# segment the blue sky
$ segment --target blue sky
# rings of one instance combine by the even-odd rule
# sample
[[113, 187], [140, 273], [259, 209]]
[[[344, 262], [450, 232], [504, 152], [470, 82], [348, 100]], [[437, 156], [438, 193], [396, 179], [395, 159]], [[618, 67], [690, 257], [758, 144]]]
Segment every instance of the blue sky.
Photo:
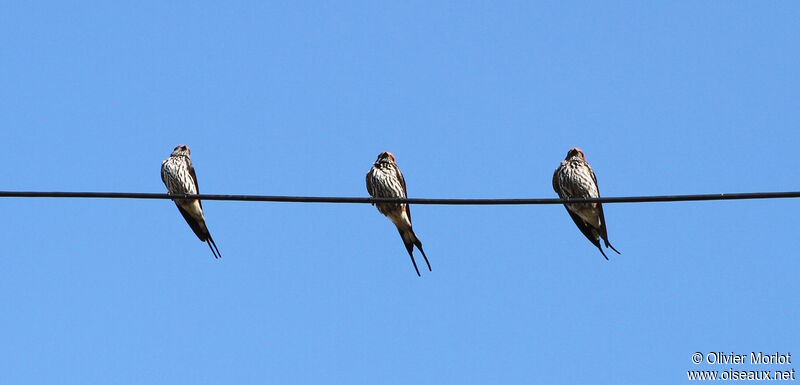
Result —
[[[662, 2], [232, 2], [136, 2], [21, 2], [0, 4], [0, 190], [43, 190], [163, 192], [159, 164], [178, 143], [190, 145], [202, 193], [290, 195], [366, 196], [363, 177], [380, 151], [394, 151], [412, 197], [472, 198], [553, 197], [551, 174], [571, 146], [583, 148], [605, 196], [798, 190], [794, 150], [800, 139], [800, 5], [795, 2], [694, 1]], [[796, 200], [605, 205], [609, 237], [621, 253], [606, 261], [580, 233], [561, 206], [414, 206], [413, 221], [434, 269], [417, 278], [393, 225], [369, 205], [205, 202], [206, 219], [224, 258], [215, 261], [169, 201], [0, 199], [0, 232], [4, 245], [0, 262], [0, 383], [121, 384], [404, 383], [683, 383], [692, 365], [692, 352], [799, 351], [797, 277], [799, 269]]]

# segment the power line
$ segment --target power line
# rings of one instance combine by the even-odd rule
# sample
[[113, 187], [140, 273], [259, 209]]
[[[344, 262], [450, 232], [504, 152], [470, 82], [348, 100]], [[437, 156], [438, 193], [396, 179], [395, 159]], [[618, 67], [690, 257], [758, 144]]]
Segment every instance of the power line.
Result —
[[297, 203], [349, 203], [353, 204], [376, 203], [401, 203], [439, 205], [532, 205], [599, 202], [604, 203], [638, 203], [661, 202], [710, 201], [733, 200], [766, 199], [800, 198], [800, 191], [778, 192], [730, 193], [673, 195], [608, 197], [564, 200], [556, 198], [503, 198], [499, 199], [491, 198], [486, 199], [416, 198], [401, 199], [391, 198], [338, 197], [246, 195], [203, 194], [195, 195], [171, 195], [164, 193], [78, 192], [0, 191], [0, 198], [88, 198], [111, 199], [194, 199], [226, 201], [274, 202]]

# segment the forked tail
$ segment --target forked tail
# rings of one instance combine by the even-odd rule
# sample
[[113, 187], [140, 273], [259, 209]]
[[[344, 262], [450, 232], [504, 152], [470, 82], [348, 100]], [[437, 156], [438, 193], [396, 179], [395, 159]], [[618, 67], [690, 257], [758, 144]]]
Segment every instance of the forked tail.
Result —
[[418, 268], [413, 255], [413, 247], [415, 246], [419, 249], [423, 256], [429, 271], [432, 271], [431, 266], [427, 257], [423, 249], [421, 242], [415, 234], [412, 228], [402, 229], [398, 229], [399, 232], [414, 266], [416, 272], [419, 277], [420, 275]]

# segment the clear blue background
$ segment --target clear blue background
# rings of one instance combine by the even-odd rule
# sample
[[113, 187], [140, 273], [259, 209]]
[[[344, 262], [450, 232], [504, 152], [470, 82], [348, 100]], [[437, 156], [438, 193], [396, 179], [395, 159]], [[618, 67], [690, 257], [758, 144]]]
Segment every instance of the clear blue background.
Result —
[[[605, 196], [798, 190], [800, 107], [800, 3], [725, 1], [638, 2], [289, 2], [134, 2], [4, 2], [0, 8], [0, 190], [163, 192], [159, 164], [180, 142], [190, 145], [202, 193], [289, 195], [365, 196], [364, 176], [379, 152], [391, 149], [405, 174], [410, 197], [554, 197], [550, 176], [571, 146], [584, 148]], [[0, 203], [0, 382], [9, 384], [504, 383], [684, 383], [696, 352], [796, 351], [799, 356], [798, 295], [800, 200], [605, 205], [610, 239], [622, 253], [607, 260], [579, 233], [562, 206], [414, 206], [412, 218], [434, 269], [417, 278], [392, 223], [368, 205], [205, 202], [206, 219], [224, 257], [215, 261], [169, 201], [1, 198]]]

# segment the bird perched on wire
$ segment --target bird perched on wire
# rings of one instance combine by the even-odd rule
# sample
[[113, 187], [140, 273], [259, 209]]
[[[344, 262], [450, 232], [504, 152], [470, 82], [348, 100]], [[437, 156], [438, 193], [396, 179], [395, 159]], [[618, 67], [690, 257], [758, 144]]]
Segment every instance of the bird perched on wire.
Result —
[[[586, 161], [583, 151], [578, 148], [571, 148], [566, 157], [555, 171], [552, 180], [553, 187], [561, 199], [588, 198], [599, 198], [599, 192], [596, 177], [591, 167]], [[599, 249], [602, 255], [608, 260], [599, 242], [600, 237], [604, 242], [606, 247], [611, 249], [620, 254], [608, 241], [607, 229], [601, 202], [594, 203], [568, 203], [564, 205], [571, 218], [586, 238]]]
[[[161, 177], [170, 195], [183, 195], [188, 194], [195, 195], [199, 193], [197, 178], [190, 157], [190, 148], [185, 145], [178, 145], [167, 159], [162, 162], [161, 171]], [[220, 258], [221, 255], [205, 223], [201, 200], [197, 199], [172, 199], [186, 221], [200, 240], [207, 243], [215, 258]]]
[[[407, 198], [406, 184], [403, 175], [396, 164], [394, 155], [390, 152], [381, 152], [366, 177], [366, 185], [368, 193], [374, 198]], [[386, 216], [393, 222], [401, 236], [416, 272], [419, 277], [420, 273], [414, 258], [413, 250], [414, 244], [422, 254], [430, 272], [431, 267], [422, 247], [422, 243], [413, 231], [409, 204], [403, 203], [373, 203], [377, 208], [379, 212]]]

